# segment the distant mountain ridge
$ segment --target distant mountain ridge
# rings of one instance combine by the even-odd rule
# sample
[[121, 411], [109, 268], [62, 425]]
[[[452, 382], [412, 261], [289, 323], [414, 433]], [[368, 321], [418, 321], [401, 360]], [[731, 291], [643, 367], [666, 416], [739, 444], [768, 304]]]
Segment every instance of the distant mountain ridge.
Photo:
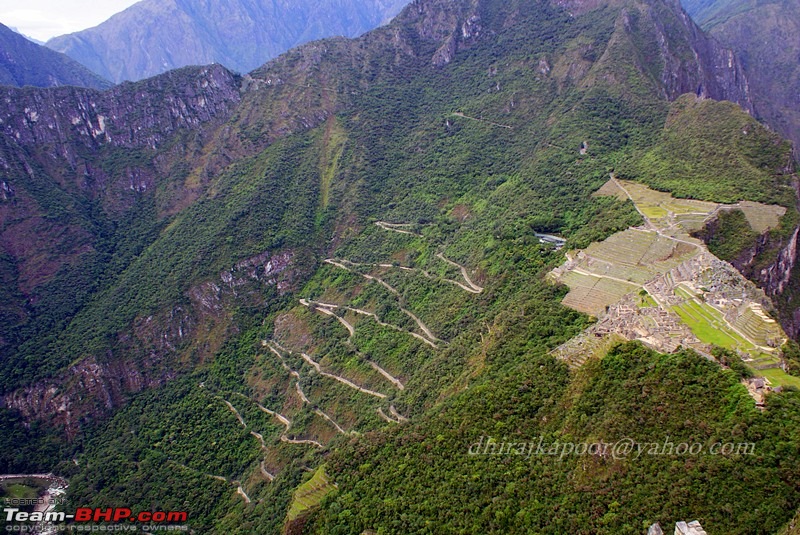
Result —
[[262, 1], [256, 0], [143, 0], [96, 27], [51, 39], [46, 45], [52, 49], [64, 53], [105, 77], [116, 82], [141, 79], [183, 66], [218, 63], [239, 72], [247, 72], [295, 46], [312, 40], [333, 36], [355, 37], [388, 21], [406, 4], [408, 0], [324, 0], [320, 2], [305, 0], [290, 2], [283, 0]]
[[98, 89], [109, 87], [113, 85], [69, 57], [33, 42], [3, 24], [0, 24], [0, 85], [50, 87], [69, 85], [88, 87]]
[[800, 145], [800, 38], [800, 0], [683, 0], [683, 6], [698, 24], [725, 46], [734, 50], [741, 61], [749, 82], [757, 117], [785, 136], [792, 140], [795, 146], [795, 156]]

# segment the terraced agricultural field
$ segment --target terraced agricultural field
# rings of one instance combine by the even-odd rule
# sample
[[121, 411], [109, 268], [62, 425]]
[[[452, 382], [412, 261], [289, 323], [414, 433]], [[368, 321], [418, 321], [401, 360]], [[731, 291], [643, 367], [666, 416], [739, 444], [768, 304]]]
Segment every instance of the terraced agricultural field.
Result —
[[627, 194], [619, 185], [618, 181], [613, 180], [609, 180], [598, 190], [594, 192], [593, 196], [613, 196], [623, 201], [629, 198]]
[[655, 232], [636, 229], [630, 229], [611, 236], [607, 240], [590, 245], [585, 252], [588, 257], [605, 262], [608, 266], [602, 266], [603, 272], [598, 274], [610, 276], [644, 285], [658, 273], [663, 273], [682, 263], [696, 253], [696, 247], [661, 236]]
[[602, 358], [609, 350], [613, 345], [626, 341], [622, 335], [613, 334], [603, 337], [596, 337], [591, 335], [583, 334], [575, 337], [552, 352], [556, 357], [566, 362], [570, 368], [574, 369], [580, 367], [588, 360], [592, 358]]
[[788, 374], [779, 368], [769, 368], [767, 369], [759, 370], [757, 374], [768, 379], [771, 384], [775, 386], [792, 386], [796, 388], [800, 388], [800, 378]]
[[641, 212], [658, 227], [664, 227], [671, 221], [678, 223], [684, 230], [689, 232], [700, 229], [707, 220], [720, 210], [731, 209], [741, 209], [754, 231], [763, 233], [772, 228], [777, 228], [781, 218], [786, 212], [786, 208], [778, 205], [770, 205], [749, 201], [742, 201], [733, 205], [726, 205], [698, 200], [673, 198], [671, 194], [653, 190], [642, 184], [623, 180], [609, 180], [595, 195], [612, 195], [623, 200], [630, 198]]
[[688, 232], [693, 232], [700, 231], [705, 225], [708, 216], [704, 214], [676, 214], [674, 218], [675, 223], [679, 225], [683, 229]]
[[[701, 228], [722, 210], [741, 209], [754, 229], [762, 233], [777, 225], [786, 208], [749, 202], [726, 205], [688, 199], [676, 199], [669, 194], [653, 190], [644, 185], [612, 178], [594, 195], [606, 195], [632, 201], [645, 219], [645, 225], [618, 233], [601, 242], [592, 243], [586, 250], [568, 255], [568, 263], [552, 272], [553, 278], [569, 286], [571, 290], [561, 302], [566, 306], [611, 322], [611, 326], [660, 350], [669, 351], [688, 345], [707, 352], [707, 343], [750, 355], [744, 361], [756, 374], [770, 377], [775, 386], [800, 383], [779, 369], [780, 359], [776, 350], [786, 338], [780, 326], [763, 311], [755, 288], [748, 290], [746, 281], [733, 267], [710, 255], [704, 243], [688, 234]], [[553, 352], [572, 366], [580, 365], [599, 343], [589, 334], [584, 334]], [[642, 309], [659, 308], [667, 305], [700, 342], [690, 343], [668, 320], [642, 317]], [[630, 307], [616, 308], [608, 317], [603, 314], [627, 295], [641, 290], [644, 285], [653, 295], [634, 296]], [[701, 298], [707, 287], [716, 288], [708, 301], [719, 304], [726, 312], [713, 307]], [[736, 309], [729, 308], [733, 297], [740, 299], [746, 293], [745, 306]], [[642, 330], [651, 332], [646, 336], [639, 337]], [[610, 332], [607, 322], [602, 332]]]
[[298, 518], [302, 514], [312, 508], [318, 506], [327, 495], [335, 490], [335, 486], [330, 480], [325, 472], [324, 466], [320, 466], [315, 472], [311, 479], [301, 485], [295, 490], [288, 514], [288, 520], [292, 521]]
[[687, 324], [695, 335], [703, 342], [734, 350], [753, 352], [757, 349], [753, 344], [731, 329], [725, 322], [722, 313], [710, 306], [693, 299], [673, 307], [673, 311]]
[[623, 180], [618, 180], [619, 184], [627, 193], [640, 210], [644, 211], [650, 209], [657, 208], [665, 212], [671, 212], [675, 214], [687, 214], [691, 213], [710, 214], [719, 206], [717, 203], [687, 199], [682, 199], [674, 198], [671, 194], [654, 190], [642, 184]]
[[762, 346], [780, 346], [785, 339], [782, 329], [776, 321], [765, 314], [761, 308], [755, 305], [750, 305], [744, 309], [740, 315], [733, 324], [736, 328], [747, 336], [756, 343]]
[[636, 284], [604, 278], [594, 275], [572, 271], [567, 273], [561, 278], [561, 282], [567, 284], [571, 289], [563, 301], [564, 305], [588, 314], [596, 316], [604, 312], [606, 307], [620, 300], [624, 295], [638, 290], [640, 286]]
[[787, 211], [785, 207], [777, 205], [767, 205], [760, 203], [744, 201], [737, 204], [745, 215], [753, 230], [759, 233], [763, 233], [772, 228], [777, 228], [780, 223], [780, 219]]

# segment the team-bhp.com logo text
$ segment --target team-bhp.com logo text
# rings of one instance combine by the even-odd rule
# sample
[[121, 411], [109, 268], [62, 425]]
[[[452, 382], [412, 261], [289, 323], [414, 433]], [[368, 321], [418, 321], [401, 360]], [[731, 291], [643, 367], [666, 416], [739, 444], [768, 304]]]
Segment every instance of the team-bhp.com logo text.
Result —
[[[16, 523], [6, 525], [6, 532], [39, 532], [43, 526], [47, 526], [45, 532], [50, 533], [66, 531], [138, 531], [149, 532], [172, 531], [186, 531], [188, 526], [176, 524], [188, 521], [188, 513], [184, 511], [158, 512], [145, 511], [137, 513], [128, 508], [78, 508], [74, 514], [56, 511], [36, 512], [23, 511], [17, 508], [5, 508], [3, 516], [7, 523]], [[110, 522], [114, 524], [97, 524], [102, 522]]]
[[755, 455], [755, 443], [714, 442], [710, 444], [673, 441], [669, 436], [658, 442], [641, 442], [628, 437], [614, 442], [597, 441], [591, 442], [547, 441], [544, 437], [535, 437], [531, 440], [522, 442], [498, 441], [490, 436], [481, 436], [478, 441], [469, 446], [468, 454], [474, 456], [548, 456], [562, 458], [585, 455], [607, 457], [617, 460], [632, 458], [637, 459], [643, 456], [701, 456], [706, 455], [715, 456], [719, 455], [726, 456]]

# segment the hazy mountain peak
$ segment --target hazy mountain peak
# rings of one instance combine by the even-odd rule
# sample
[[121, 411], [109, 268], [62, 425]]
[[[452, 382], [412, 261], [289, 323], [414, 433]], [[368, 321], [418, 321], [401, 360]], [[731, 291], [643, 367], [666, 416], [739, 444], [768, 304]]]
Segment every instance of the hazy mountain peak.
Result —
[[0, 84], [18, 86], [29, 85], [43, 87], [50, 87], [64, 85], [72, 85], [96, 88], [105, 88], [112, 85], [65, 55], [53, 51], [33, 42], [15, 30], [0, 24]]
[[64, 53], [114, 81], [137, 80], [181, 66], [219, 62], [238, 72], [247, 72], [295, 46], [311, 40], [338, 35], [354, 37], [387, 21], [404, 6], [407, 0], [333, 1], [313, 2], [309, 0], [294, 2], [239, 0], [208, 1], [204, 0], [144, 0], [119, 13], [97, 27], [52, 39], [46, 44], [51, 48]]

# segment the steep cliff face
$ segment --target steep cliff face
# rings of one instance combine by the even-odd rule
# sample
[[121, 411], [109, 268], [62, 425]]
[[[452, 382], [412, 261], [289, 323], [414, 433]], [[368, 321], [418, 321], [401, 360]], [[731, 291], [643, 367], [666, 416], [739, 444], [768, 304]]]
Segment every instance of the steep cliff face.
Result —
[[755, 105], [755, 115], [778, 132], [792, 140], [796, 148], [800, 143], [800, 50], [800, 43], [796, 37], [800, 31], [800, 2], [796, 0], [761, 0], [757, 1], [735, 0], [683, 0], [687, 10], [708, 33], [734, 51], [742, 63], [751, 83], [751, 92]]
[[223, 342], [239, 331], [232, 311], [237, 308], [258, 308], [264, 306], [265, 294], [272, 292], [279, 296], [294, 289], [302, 274], [294, 264], [295, 252], [286, 250], [278, 253], [266, 252], [237, 263], [214, 279], [197, 284], [186, 292], [186, 303], [165, 308], [154, 314], [136, 318], [128, 328], [118, 334], [114, 349], [101, 354], [90, 355], [71, 365], [57, 377], [3, 394], [0, 398], [0, 406], [16, 410], [27, 420], [44, 420], [63, 427], [68, 437], [73, 438], [85, 423], [101, 418], [124, 403], [129, 396], [146, 388], [157, 387], [200, 364], [219, 350]]
[[[70, 87], [47, 90], [1, 88], [0, 93], [0, 169], [3, 185], [0, 206], [0, 224], [3, 247], [14, 259], [21, 274], [21, 290], [28, 295], [35, 287], [47, 282], [64, 264], [93, 249], [93, 238], [97, 233], [96, 224], [78, 215], [87, 210], [87, 203], [98, 203], [110, 220], [121, 218], [143, 197], [153, 196], [173, 169], [184, 166], [186, 159], [229, 117], [240, 98], [237, 79], [219, 65], [206, 68], [187, 70], [137, 84], [122, 85], [104, 93]], [[179, 188], [159, 207], [165, 211], [170, 204], [181, 204], [181, 197], [192, 193], [190, 189]], [[186, 137], [197, 140], [194, 145], [185, 143]], [[60, 254], [50, 253], [55, 243]]]
[[753, 109], [748, 82], [739, 61], [732, 52], [704, 34], [676, 2], [645, 1], [630, 4], [622, 9], [615, 26], [615, 35], [605, 61], [609, 64], [615, 64], [632, 58], [639, 69], [653, 80], [652, 90], [661, 92], [668, 100], [674, 100], [684, 93], [693, 93], [700, 97], [732, 101], [752, 113]]
[[62, 327], [90, 297], [117, 274], [153, 239], [167, 217], [196, 198], [206, 185], [202, 176], [188, 184], [185, 180], [200, 149], [229, 117], [240, 100], [239, 80], [220, 65], [182, 70], [136, 84], [124, 84], [106, 92], [70, 87], [44, 89], [0, 87], [0, 241], [5, 267], [0, 337], [4, 352], [3, 367], [12, 366], [18, 351]]
[[[697, 69], [695, 78], [688, 71], [684, 77], [678, 76], [680, 83], [665, 84], [673, 89], [672, 98], [686, 92], [694, 92], [699, 95], [717, 100], [729, 100], [738, 104], [752, 114], [754, 110], [749, 82], [741, 62], [732, 49], [725, 47], [716, 40], [704, 33], [700, 29], [676, 1], [674, 7], [680, 14], [680, 19], [694, 49]], [[673, 78], [676, 70], [672, 70]]]
[[788, 236], [776, 233], [769, 233], [761, 235], [755, 244], [741, 252], [731, 263], [747, 277], [754, 282], [772, 298], [779, 312], [779, 318], [787, 334], [795, 339], [800, 338], [800, 267], [798, 263], [798, 240], [800, 236], [800, 227], [796, 227]]
[[[226, 121], [240, 100], [238, 78], [219, 64], [206, 67], [184, 69], [135, 84], [124, 84], [103, 92], [70, 87], [46, 90], [2, 88], [0, 95], [0, 123], [5, 138], [18, 145], [30, 148], [57, 145], [63, 152], [49, 153], [51, 157], [63, 157], [70, 166], [76, 165], [77, 145], [90, 149], [96, 149], [102, 146], [157, 149], [181, 129], [202, 132], [202, 126], [208, 123]], [[8, 170], [10, 163], [4, 160], [0, 164]]]

